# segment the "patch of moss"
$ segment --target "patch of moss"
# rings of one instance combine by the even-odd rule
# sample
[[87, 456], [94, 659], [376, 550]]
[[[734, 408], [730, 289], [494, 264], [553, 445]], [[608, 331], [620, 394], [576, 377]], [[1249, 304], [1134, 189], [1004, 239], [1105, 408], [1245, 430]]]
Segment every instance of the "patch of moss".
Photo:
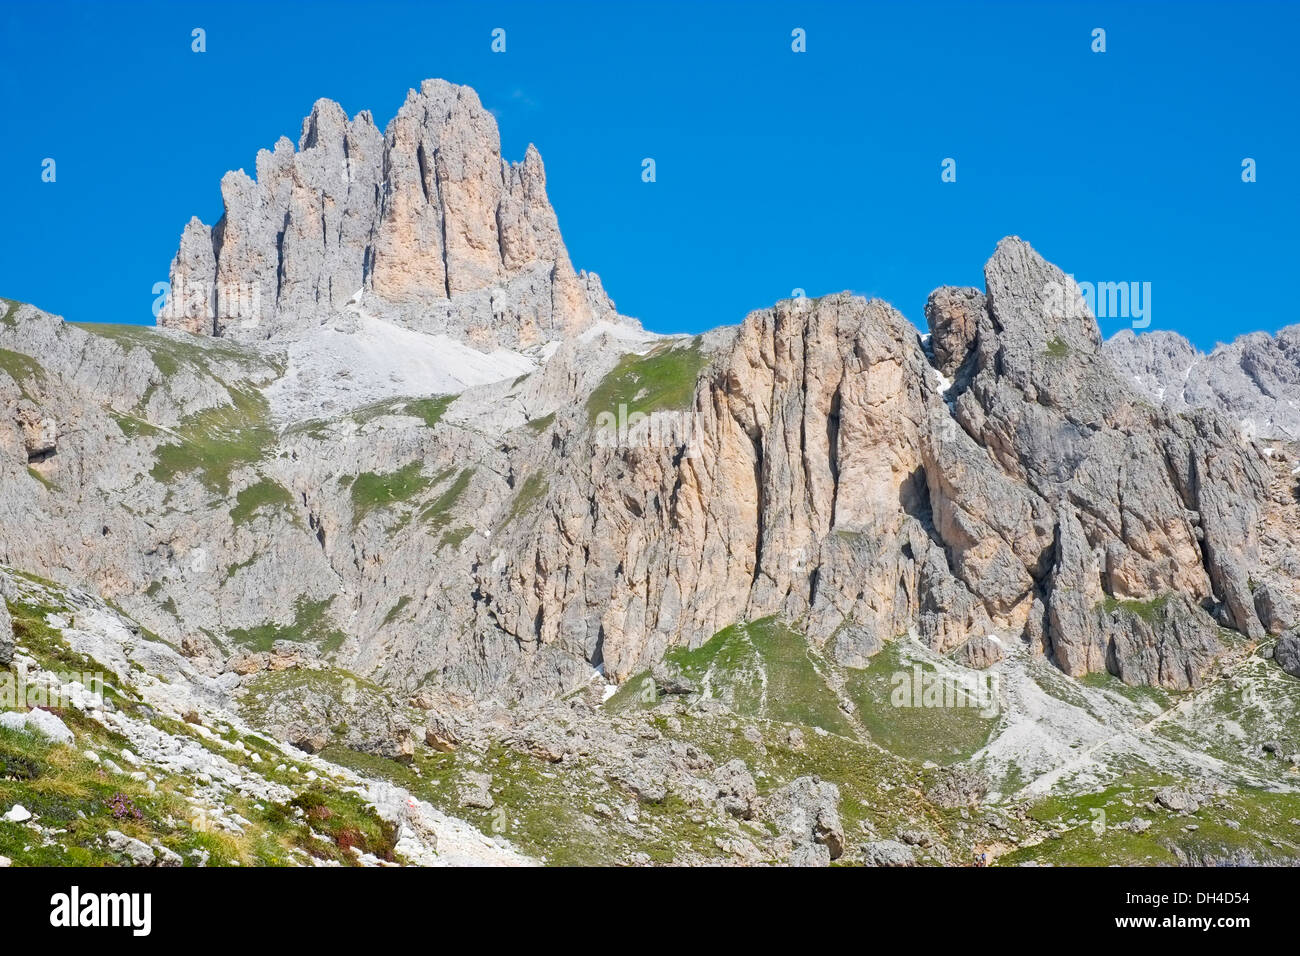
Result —
[[46, 374], [44, 369], [38, 361], [28, 355], [0, 347], [0, 370], [4, 371], [18, 386], [21, 394], [28, 399], [32, 397], [28, 390], [27, 385], [44, 381]]
[[525, 425], [532, 431], [539, 434], [547, 430], [554, 422], [556, 418], [556, 413], [549, 414], [529, 421]]
[[460, 548], [469, 535], [473, 533], [474, 529], [468, 526], [462, 526], [453, 528], [444, 533], [439, 542], [438, 546], [440, 550], [445, 547], [450, 547], [454, 549]]
[[443, 530], [450, 521], [452, 510], [469, 486], [474, 470], [473, 468], [466, 468], [459, 472], [452, 483], [420, 512], [420, 519], [433, 531]]
[[29, 475], [49, 491], [60, 491], [60, 486], [42, 474], [35, 468], [29, 465], [27, 468]]
[[117, 425], [122, 433], [126, 438], [133, 439], [141, 435], [155, 436], [161, 434], [161, 430], [144, 419], [139, 417], [109, 411], [110, 416]]
[[536, 472], [529, 475], [520, 486], [501, 524], [505, 526], [518, 517], [526, 513], [546, 497], [549, 491], [549, 483], [541, 472]]
[[1102, 603], [1106, 611], [1112, 613], [1118, 610], [1122, 610], [1138, 617], [1150, 625], [1156, 623], [1161, 612], [1167, 604], [1169, 599], [1167, 594], [1154, 599], [1145, 601], [1133, 600], [1121, 600], [1107, 594]]
[[410, 602], [410, 596], [404, 595], [388, 610], [380, 626], [386, 626], [392, 623]]
[[1059, 360], [1068, 356], [1069, 352], [1069, 345], [1059, 337], [1055, 337], [1048, 342], [1045, 350], [1047, 355], [1051, 358]]
[[420, 419], [426, 427], [433, 428], [439, 423], [447, 410], [457, 396], [453, 394], [433, 397], [389, 399], [367, 405], [352, 412], [350, 417], [359, 424], [365, 424], [385, 415], [406, 415]]
[[396, 471], [384, 474], [365, 472], [356, 476], [350, 487], [353, 510], [353, 527], [357, 526], [370, 512], [409, 500], [429, 486], [430, 480], [422, 474], [422, 462], [414, 461]]

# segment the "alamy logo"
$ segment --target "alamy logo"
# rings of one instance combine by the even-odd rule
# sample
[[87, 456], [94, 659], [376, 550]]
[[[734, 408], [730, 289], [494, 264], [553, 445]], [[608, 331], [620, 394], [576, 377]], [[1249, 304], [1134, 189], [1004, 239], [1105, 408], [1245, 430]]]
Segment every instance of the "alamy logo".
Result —
[[57, 893], [51, 897], [50, 926], [58, 928], [115, 928], [126, 927], [131, 929], [136, 937], [147, 937], [151, 932], [152, 897], [150, 893], [81, 893], [78, 886], [73, 885], [68, 893]]
[[0, 671], [0, 709], [8, 710], [39, 709], [75, 707], [79, 709], [102, 708], [104, 699], [104, 675], [100, 672], [42, 672], [35, 676], [31, 676], [25, 663], [20, 661], [14, 664], [13, 670]]
[[1073, 276], [1067, 276], [1067, 283], [1049, 282], [1044, 288], [1043, 303], [1044, 311], [1049, 318], [1081, 318], [1090, 314], [1097, 318], [1127, 318], [1132, 320], [1132, 327], [1136, 329], [1147, 328], [1151, 323], [1152, 282], [1128, 281], [1076, 282]]
[[639, 448], [681, 448], [685, 458], [699, 457], [703, 426], [700, 415], [695, 412], [656, 411], [649, 413], [629, 410], [627, 404], [619, 404], [617, 412], [603, 411], [597, 415], [594, 431], [596, 444], [600, 447], [624, 449]]
[[182, 275], [175, 284], [158, 282], [151, 287], [154, 295], [153, 316], [171, 319], [195, 318], [210, 319], [217, 317], [241, 320], [243, 327], [255, 327], [260, 321], [262, 309], [260, 284], [256, 282], [224, 282], [212, 283], [200, 280], [186, 279]]
[[974, 709], [981, 717], [992, 718], [998, 715], [1000, 707], [999, 681], [996, 673], [952, 675], [930, 671], [918, 663], [909, 670], [896, 671], [891, 677], [890, 703], [894, 708], [947, 709]]

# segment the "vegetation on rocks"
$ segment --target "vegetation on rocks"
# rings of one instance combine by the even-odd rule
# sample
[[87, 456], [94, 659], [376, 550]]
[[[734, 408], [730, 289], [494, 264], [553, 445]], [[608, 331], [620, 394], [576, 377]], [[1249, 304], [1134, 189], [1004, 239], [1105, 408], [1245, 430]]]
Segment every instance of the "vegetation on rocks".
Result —
[[392, 472], [385, 473], [363, 472], [352, 480], [350, 487], [354, 527], [373, 511], [411, 500], [430, 485], [430, 479], [422, 474], [422, 462], [414, 461]]
[[587, 401], [587, 406], [592, 423], [600, 413], [618, 414], [620, 405], [626, 405], [628, 413], [637, 412], [645, 414], [663, 410], [680, 410], [690, 407], [699, 373], [707, 363], [708, 357], [697, 340], [689, 346], [663, 345], [645, 356], [626, 355], [592, 392]]
[[156, 452], [157, 461], [151, 473], [155, 480], [167, 484], [186, 474], [196, 473], [210, 491], [223, 495], [228, 494], [232, 472], [237, 468], [258, 463], [265, 458], [275, 443], [275, 433], [269, 422], [266, 399], [254, 387], [244, 385], [230, 388], [231, 403], [207, 409], [189, 418], [168, 435], [175, 440], [159, 446]]

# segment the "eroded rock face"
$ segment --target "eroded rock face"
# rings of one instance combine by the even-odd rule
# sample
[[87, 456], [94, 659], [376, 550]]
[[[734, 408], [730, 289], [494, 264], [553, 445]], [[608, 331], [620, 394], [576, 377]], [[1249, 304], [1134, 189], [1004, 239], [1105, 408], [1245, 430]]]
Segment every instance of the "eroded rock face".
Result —
[[531, 145], [521, 163], [503, 161], [496, 122], [471, 88], [429, 79], [410, 95], [383, 133], [366, 110], [350, 120], [336, 102], [320, 99], [304, 121], [296, 149], [287, 137], [257, 155], [255, 178], [240, 170], [227, 173], [221, 184], [225, 213], [213, 228], [193, 218], [185, 228], [171, 270], [172, 295], [158, 324], [192, 333], [255, 340], [309, 331], [353, 303], [369, 312], [422, 331], [446, 332], [480, 347], [523, 347], [571, 335], [615, 313], [596, 276], [574, 273], [547, 196], [541, 156]]
[[1284, 637], [1279, 641], [1274, 650], [1274, 659], [1285, 673], [1293, 677], [1300, 678], [1300, 634], [1291, 634]]
[[1145, 394], [1177, 411], [1204, 406], [1220, 410], [1259, 437], [1300, 440], [1300, 324], [1281, 329], [1275, 336], [1261, 331], [1247, 334], [1230, 343], [1220, 345], [1206, 355], [1177, 333], [1165, 330], [1144, 333], [1123, 330], [1105, 343], [1105, 354], [1127, 380]]
[[[930, 298], [928, 342], [892, 307], [845, 294], [782, 303], [693, 341], [662, 341], [617, 324], [536, 350], [536, 372], [471, 387], [453, 401], [406, 407], [402, 401], [324, 421], [273, 427], [259, 399], [286, 375], [275, 350], [165, 330], [86, 331], [24, 306], [0, 332], [3, 348], [42, 360], [42, 369], [1, 375], [0, 558], [57, 579], [91, 582], [191, 653], [195, 667], [248, 680], [284, 665], [279, 654], [247, 650], [257, 633], [330, 645], [329, 661], [405, 694], [425, 684], [475, 699], [538, 700], [582, 687], [596, 668], [618, 681], [653, 665], [674, 645], [697, 646], [737, 620], [783, 615], [847, 667], [864, 667], [886, 643], [911, 630], [934, 651], [979, 668], [1027, 645], [1075, 676], [1106, 669], [1130, 682], [1193, 687], [1221, 653], [1217, 625], [1257, 638], [1288, 623], [1295, 601], [1294, 540], [1300, 509], [1284, 460], [1266, 457], [1217, 411], [1156, 408], [1127, 385], [1103, 356], [1095, 322], [1085, 313], [1058, 314], [1050, 288], [1069, 281], [1019, 240], [1003, 241], [988, 264], [985, 290], [939, 290]], [[603, 442], [594, 421], [607, 375], [631, 349], [661, 357], [693, 353], [679, 390], [686, 426], [647, 442]], [[26, 422], [55, 422], [55, 453], [33, 465]], [[213, 421], [224, 444], [205, 446]]]
[[889, 306], [845, 295], [785, 303], [750, 315], [702, 376], [695, 394], [695, 445], [658, 448], [581, 447], [582, 468], [563, 467], [536, 521], [513, 530], [496, 561], [476, 573], [481, 615], [528, 645], [584, 654], [620, 679], [648, 665], [673, 644], [697, 645], [734, 620], [780, 614], [802, 621], [814, 641], [834, 640], [841, 662], [861, 662], [885, 641], [911, 628], [940, 653], [992, 633], [1031, 642], [1072, 676], [1108, 669], [1130, 682], [1194, 686], [1220, 652], [1215, 621], [1257, 638], [1264, 634], [1247, 578], [1258, 559], [1259, 506], [1270, 483], [1259, 456], [1221, 415], [1204, 409], [1182, 417], [1152, 406], [1122, 381], [1102, 355], [1100, 334], [1090, 314], [1058, 307], [1076, 288], [1020, 239], [1003, 240], [986, 268], [987, 290], [939, 290], [929, 302], [935, 369], [912, 327]]

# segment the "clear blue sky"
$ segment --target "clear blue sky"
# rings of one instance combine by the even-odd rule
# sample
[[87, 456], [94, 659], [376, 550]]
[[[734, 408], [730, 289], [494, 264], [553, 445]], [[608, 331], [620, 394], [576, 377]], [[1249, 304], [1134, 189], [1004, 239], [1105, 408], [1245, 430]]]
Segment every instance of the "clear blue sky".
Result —
[[[153, 284], [165, 279], [182, 227], [192, 214], [211, 224], [220, 216], [219, 178], [228, 168], [252, 169], [257, 149], [299, 134], [302, 118], [321, 95], [339, 100], [350, 115], [368, 107], [382, 127], [423, 77], [471, 84], [499, 118], [505, 155], [517, 161], [534, 141], [546, 162], [550, 194], [575, 266], [598, 271], [621, 310], [659, 331], [694, 331], [736, 321], [801, 287], [814, 296], [844, 289], [887, 298], [918, 324], [928, 291], [941, 284], [982, 284], [982, 266], [1000, 236], [1017, 233], [1080, 280], [1152, 282], [1152, 328], [1175, 328], [1202, 345], [1300, 321], [1290, 286], [1300, 257], [1298, 3], [688, 3], [71, 3], [6, 1], [0, 7], [0, 198], [0, 292], [80, 321], [150, 322]], [[1242, 158], [1258, 161], [1258, 183], [1241, 183]], [[957, 183], [939, 181], [944, 157], [957, 159]], [[507, 29], [507, 53], [491, 53], [490, 32]], [[1094, 27], [1107, 30], [1107, 53], [1089, 50]], [[658, 182], [641, 182], [642, 158], [656, 159]], [[207, 53], [190, 52], [193, 27], [207, 32]], [[41, 183], [43, 158], [57, 160], [57, 182]], [[789, 49], [795, 26], [807, 31], [807, 53]], [[1103, 321], [1107, 335], [1129, 323]]]

